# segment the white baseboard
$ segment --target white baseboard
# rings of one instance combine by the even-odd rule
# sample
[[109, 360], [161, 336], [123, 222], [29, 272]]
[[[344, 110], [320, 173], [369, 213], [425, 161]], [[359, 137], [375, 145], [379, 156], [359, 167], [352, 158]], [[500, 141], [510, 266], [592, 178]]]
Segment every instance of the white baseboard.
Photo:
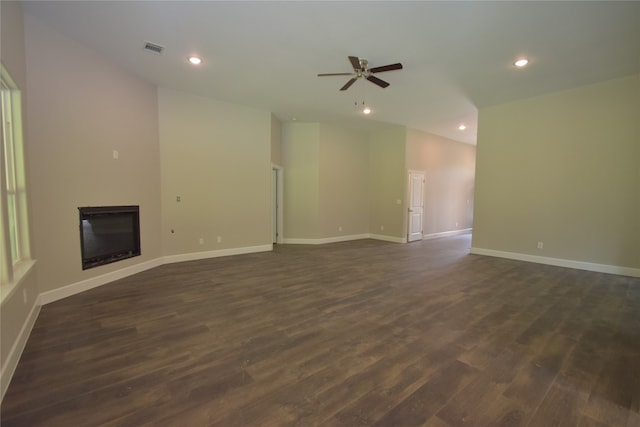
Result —
[[385, 235], [371, 234], [370, 233], [369, 238], [379, 240], [391, 242], [396, 243], [407, 243], [407, 240], [405, 236], [404, 238], [398, 237]]
[[164, 256], [162, 259], [162, 264], [166, 264], [212, 258], [261, 252], [270, 251], [274, 249], [272, 244], [267, 245], [263, 245], [247, 247], [234, 248], [210, 251], [206, 251], [174, 255]]
[[406, 243], [406, 238], [401, 238], [392, 236], [373, 234], [366, 234], [350, 235], [329, 237], [329, 238], [312, 239], [298, 238], [285, 238], [282, 243], [287, 244], [302, 244], [315, 245], [341, 242], [365, 239], [373, 239], [387, 241], [397, 243]]
[[63, 287], [41, 293], [38, 299], [39, 305], [44, 305], [76, 294], [147, 270], [165, 264], [186, 261], [225, 256], [244, 254], [272, 250], [272, 244], [267, 245], [228, 249], [213, 251], [206, 251], [161, 257], [128, 267], [78, 282], [67, 285]]
[[33, 305], [9, 352], [0, 369], [0, 402], [3, 399], [14, 373], [26, 344], [40, 311], [41, 306], [36, 299]]
[[470, 252], [473, 254], [497, 257], [543, 264], [569, 268], [619, 275], [634, 277], [640, 277], [640, 269], [635, 268], [611, 265], [585, 262], [580, 261], [555, 258], [503, 251], [472, 247]]
[[53, 290], [40, 293], [38, 302], [42, 305], [50, 303], [76, 294], [134, 274], [162, 265], [162, 257], [127, 267], [85, 280], [67, 285]]
[[442, 232], [427, 234], [423, 235], [423, 239], [427, 240], [439, 238], [444, 237], [449, 237], [457, 235], [466, 234], [471, 232], [473, 228], [466, 228], [468, 229], [451, 230], [453, 231]]
[[371, 236], [368, 234], [359, 234], [357, 235], [352, 235], [336, 236], [332, 237], [315, 239], [297, 238], [287, 238], [283, 239], [283, 243], [288, 244], [302, 244], [317, 245], [322, 244], [342, 242], [369, 238]]

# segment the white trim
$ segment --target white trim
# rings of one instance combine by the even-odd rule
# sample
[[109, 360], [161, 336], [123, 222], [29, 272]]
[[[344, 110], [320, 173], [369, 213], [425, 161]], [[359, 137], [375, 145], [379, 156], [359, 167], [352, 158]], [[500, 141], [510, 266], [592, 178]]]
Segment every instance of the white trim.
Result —
[[315, 239], [299, 238], [287, 238], [283, 239], [285, 244], [304, 244], [315, 245], [348, 241], [364, 239], [370, 238], [370, 234], [360, 234], [358, 235], [352, 235], [336, 236], [332, 237]]
[[32, 259], [22, 261], [14, 268], [13, 273], [13, 278], [12, 282], [0, 284], [0, 302], [10, 299], [22, 282], [30, 273], [30, 272], [36, 264], [38, 260]]
[[162, 264], [166, 264], [180, 262], [228, 256], [246, 254], [259, 252], [272, 251], [274, 246], [271, 244], [263, 245], [247, 247], [234, 248], [210, 251], [206, 251], [166, 256], [162, 258]]
[[41, 307], [37, 300], [35, 300], [33, 305], [9, 352], [0, 369], [0, 402], [3, 398], [8, 388], [14, 373], [25, 347], [31, 332], [38, 316]]
[[457, 235], [466, 234], [472, 231], [472, 228], [466, 228], [468, 229], [451, 230], [453, 231], [442, 232], [427, 234], [423, 235], [423, 239], [427, 240], [431, 239], [435, 239], [443, 237], [448, 237]]
[[114, 281], [155, 267], [162, 265], [162, 258], [155, 259], [104, 274], [64, 286], [63, 287], [40, 293], [39, 298], [39, 304], [44, 305], [53, 302]]
[[586, 262], [557, 258], [545, 257], [533, 255], [472, 247], [470, 252], [473, 254], [497, 257], [536, 263], [577, 269], [604, 273], [635, 277], [640, 277], [640, 269], [636, 268]]
[[259, 246], [227, 249], [223, 250], [198, 252], [161, 257], [148, 261], [71, 284], [49, 291], [44, 292], [39, 295], [39, 304], [44, 305], [76, 294], [147, 270], [164, 264], [224, 256], [244, 254], [272, 250], [272, 244]]
[[[277, 234], [276, 243], [283, 243], [284, 225], [284, 169], [280, 166], [274, 163], [271, 164], [272, 170], [272, 174], [275, 170], [277, 179], [277, 187], [275, 193], [277, 199], [276, 201], [276, 208]], [[274, 192], [272, 188], [272, 200]]]
[[406, 237], [399, 237], [384, 235], [371, 234], [370, 233], [369, 238], [379, 240], [391, 242], [396, 243], [407, 243], [407, 241]]
[[366, 234], [350, 235], [329, 237], [329, 238], [312, 239], [300, 238], [285, 238], [283, 243], [288, 244], [302, 244], [315, 245], [341, 242], [365, 239], [373, 239], [399, 243], [406, 243], [406, 238], [373, 234]]

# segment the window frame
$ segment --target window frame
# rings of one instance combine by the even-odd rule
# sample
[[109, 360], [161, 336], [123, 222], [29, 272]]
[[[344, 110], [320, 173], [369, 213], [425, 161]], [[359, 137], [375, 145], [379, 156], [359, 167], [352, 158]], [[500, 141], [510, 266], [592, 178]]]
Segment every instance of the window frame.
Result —
[[2, 252], [0, 259], [0, 287], [1, 291], [0, 300], [4, 301], [35, 263], [31, 258], [29, 234], [29, 222], [27, 206], [27, 192], [23, 132], [22, 127], [22, 93], [4, 66], [0, 63], [0, 117], [2, 129], [0, 133], [2, 145], [0, 149], [0, 241]]

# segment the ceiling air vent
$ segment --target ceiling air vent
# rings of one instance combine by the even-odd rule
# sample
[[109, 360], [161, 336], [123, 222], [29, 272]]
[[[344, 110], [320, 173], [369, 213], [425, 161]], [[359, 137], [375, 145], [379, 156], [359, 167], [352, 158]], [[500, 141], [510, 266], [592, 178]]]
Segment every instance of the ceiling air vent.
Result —
[[163, 46], [146, 41], [145, 40], [144, 48], [146, 51], [157, 54], [161, 54], [163, 52], [164, 48]]

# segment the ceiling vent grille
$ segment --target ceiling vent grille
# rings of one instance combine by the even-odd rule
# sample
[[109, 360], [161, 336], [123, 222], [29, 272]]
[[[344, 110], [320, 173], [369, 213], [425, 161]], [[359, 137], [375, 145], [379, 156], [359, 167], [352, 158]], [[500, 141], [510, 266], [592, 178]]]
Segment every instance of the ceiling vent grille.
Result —
[[146, 51], [157, 54], [161, 54], [163, 52], [164, 48], [163, 46], [153, 43], [146, 41], [145, 40], [144, 48]]

